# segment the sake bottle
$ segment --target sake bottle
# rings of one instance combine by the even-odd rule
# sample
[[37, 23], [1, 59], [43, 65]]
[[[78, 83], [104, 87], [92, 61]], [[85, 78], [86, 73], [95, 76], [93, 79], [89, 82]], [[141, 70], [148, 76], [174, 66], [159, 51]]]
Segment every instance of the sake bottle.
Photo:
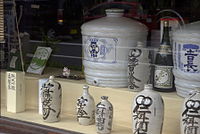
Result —
[[172, 53], [170, 40], [169, 31], [169, 23], [168, 21], [164, 21], [164, 27], [163, 32], [162, 39], [159, 50], [156, 55], [155, 61], [154, 80], [154, 90], [160, 91], [163, 92], [170, 92], [175, 91], [174, 84], [174, 77], [172, 72], [173, 66]]
[[48, 122], [56, 122], [60, 120], [61, 107], [62, 95], [62, 89], [60, 83], [54, 80], [54, 76], [50, 76], [48, 81], [43, 84], [42, 87], [42, 95], [41, 99], [42, 103], [42, 115], [43, 121]]
[[99, 102], [96, 106], [95, 118], [97, 133], [102, 134], [110, 134], [112, 129], [113, 113], [113, 107], [109, 100], [108, 102], [108, 97], [106, 96], [102, 96], [101, 98], [101, 102]]
[[93, 98], [90, 94], [89, 91], [89, 87], [88, 85], [84, 85], [83, 87], [83, 91], [82, 96], [79, 97], [77, 101], [76, 107], [77, 111], [76, 110], [77, 114], [77, 120], [80, 125], [86, 125], [84, 126], [90, 125], [95, 123], [95, 103]]
[[162, 134], [162, 130], [164, 117], [164, 102], [161, 95], [152, 89], [152, 84], [146, 84], [145, 83], [144, 90], [140, 92], [134, 97], [132, 107], [132, 128], [133, 134]]

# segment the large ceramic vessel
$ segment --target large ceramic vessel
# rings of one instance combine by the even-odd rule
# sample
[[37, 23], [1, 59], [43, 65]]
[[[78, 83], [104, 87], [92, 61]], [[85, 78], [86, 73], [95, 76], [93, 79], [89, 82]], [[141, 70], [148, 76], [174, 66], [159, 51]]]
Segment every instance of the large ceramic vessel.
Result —
[[130, 49], [128, 57], [128, 86], [131, 91], [140, 91], [144, 89], [144, 84], [146, 84], [150, 82], [150, 63], [151, 59], [150, 58], [150, 54], [149, 50], [145, 47], [144, 48], [144, 43], [140, 42], [139, 41], [137, 47]]
[[56, 122], [60, 120], [61, 106], [61, 100], [62, 94], [61, 85], [57, 82], [54, 80], [54, 76], [50, 76], [48, 81], [43, 84], [42, 87], [42, 94], [41, 98], [42, 106], [42, 116], [44, 121], [47, 122]]
[[84, 85], [83, 88], [83, 92], [82, 96], [78, 98], [76, 106], [77, 112], [77, 121], [78, 121], [80, 125], [89, 125], [94, 124], [95, 120], [95, 103], [93, 98], [89, 93], [88, 88], [89, 90], [89, 86], [88, 85]]
[[152, 84], [146, 84], [143, 91], [137, 94], [133, 100], [132, 115], [132, 129], [134, 134], [162, 134], [162, 129], [164, 114], [164, 105], [162, 97], [155, 91], [152, 90]]
[[192, 95], [191, 95], [184, 100], [186, 101], [184, 101], [182, 110], [181, 114], [180, 123], [181, 134], [200, 134], [200, 88], [199, 88], [197, 89], [195, 90], [197, 91], [193, 91]]
[[112, 128], [113, 112], [113, 108], [112, 104], [108, 101], [108, 97], [106, 96], [102, 96], [101, 98], [101, 102], [97, 104], [96, 109], [95, 119], [96, 125], [97, 133], [103, 134], [107, 134], [111, 133]]
[[174, 67], [173, 71], [175, 78], [175, 84], [178, 95], [185, 97], [189, 95], [190, 91], [197, 87], [200, 87], [200, 21], [193, 23], [184, 26], [179, 30], [173, 33], [173, 53]]
[[128, 61], [128, 55], [129, 49], [137, 45], [137, 41], [146, 42], [147, 34], [147, 30], [146, 26], [134, 20], [127, 18], [123, 17], [123, 10], [119, 9], [107, 9], [106, 12], [106, 17], [105, 17], [88, 22], [82, 25], [81, 29], [82, 31], [83, 55], [83, 61], [85, 77], [87, 83], [98, 86], [113, 87], [127, 87], [128, 85], [127, 67]]

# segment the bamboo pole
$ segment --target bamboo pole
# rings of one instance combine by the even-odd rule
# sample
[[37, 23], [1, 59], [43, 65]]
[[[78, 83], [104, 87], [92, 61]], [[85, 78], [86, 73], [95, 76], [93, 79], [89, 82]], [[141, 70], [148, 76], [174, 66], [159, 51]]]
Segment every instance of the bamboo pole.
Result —
[[3, 0], [0, 0], [0, 42], [4, 41], [4, 9]]

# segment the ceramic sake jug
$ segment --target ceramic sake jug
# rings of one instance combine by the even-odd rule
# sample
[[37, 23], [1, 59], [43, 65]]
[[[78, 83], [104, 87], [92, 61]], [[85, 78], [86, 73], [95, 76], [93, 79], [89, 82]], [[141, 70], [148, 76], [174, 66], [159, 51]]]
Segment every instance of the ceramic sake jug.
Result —
[[83, 93], [81, 97], [79, 98], [78, 98], [76, 106], [77, 108], [77, 121], [78, 121], [80, 125], [89, 125], [94, 123], [95, 121], [95, 103], [93, 98], [89, 93], [88, 88], [89, 90], [89, 86], [88, 85], [84, 85], [83, 88]]
[[148, 84], [146, 83], [150, 82], [150, 61], [151, 61], [150, 57], [150, 53], [148, 49], [145, 46], [143, 42], [138, 42], [136, 47], [132, 49], [130, 49], [128, 57], [128, 88], [132, 90], [130, 91], [140, 91], [144, 89], [144, 84]]
[[182, 108], [180, 124], [181, 134], [200, 134], [200, 88], [194, 91], [193, 92], [192, 90], [193, 94], [186, 98], [183, 104], [183, 108]]
[[143, 24], [139, 22], [129, 18], [123, 17], [124, 11], [123, 9], [106, 9], [106, 16], [101, 18], [84, 23], [81, 27], [82, 39], [83, 63], [86, 82], [92, 85], [104, 87], [113, 87], [117, 88], [122, 87], [127, 87], [128, 85], [127, 68], [128, 58], [128, 54], [130, 47], [136, 47], [137, 41], [141, 41], [146, 42], [148, 32], [148, 28]]
[[152, 90], [152, 84], [148, 84], [144, 86], [144, 90], [136, 95], [134, 99], [133, 98], [132, 117], [132, 129], [134, 134], [160, 134], [162, 133], [162, 129], [164, 114], [164, 105], [162, 97], [155, 91]]
[[97, 133], [103, 134], [107, 134], [111, 133], [112, 128], [113, 112], [113, 108], [112, 104], [108, 101], [108, 97], [106, 96], [102, 96], [101, 98], [101, 102], [97, 104], [96, 109], [95, 119], [97, 131]]
[[183, 97], [188, 97], [191, 91], [198, 87], [200, 87], [200, 21], [196, 21], [198, 22], [193, 22], [185, 25], [183, 26], [178, 30], [173, 33], [173, 62], [174, 64], [173, 69], [173, 73], [175, 77], [175, 84], [177, 92], [177, 94]]
[[61, 85], [57, 82], [54, 80], [54, 76], [50, 76], [48, 81], [43, 84], [42, 87], [42, 94], [41, 98], [42, 106], [42, 116], [44, 121], [47, 122], [56, 122], [60, 120], [61, 106], [61, 100], [62, 94]]

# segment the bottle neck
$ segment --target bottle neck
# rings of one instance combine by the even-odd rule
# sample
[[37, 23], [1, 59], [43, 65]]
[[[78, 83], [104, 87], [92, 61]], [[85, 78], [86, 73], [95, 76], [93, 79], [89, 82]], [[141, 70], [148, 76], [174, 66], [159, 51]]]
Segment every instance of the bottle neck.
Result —
[[170, 42], [169, 30], [169, 26], [167, 25], [165, 25], [163, 31], [162, 39], [161, 43], [161, 47], [162, 45], [166, 45], [170, 46], [171, 43]]
[[88, 88], [83, 88], [83, 94], [89, 94]]
[[54, 76], [50, 76], [49, 79], [49, 81], [54, 81]]
[[149, 91], [153, 90], [153, 88], [152, 84], [145, 84], [144, 86], [144, 90], [149, 90]]
[[89, 93], [88, 88], [89, 90], [89, 86], [88, 85], [84, 85], [83, 88], [83, 95], [88, 95]]
[[164, 21], [164, 25], [162, 39], [160, 46], [159, 53], [166, 54], [171, 54], [172, 53], [170, 39], [169, 30], [170, 32], [169, 27], [169, 22], [168, 21]]

